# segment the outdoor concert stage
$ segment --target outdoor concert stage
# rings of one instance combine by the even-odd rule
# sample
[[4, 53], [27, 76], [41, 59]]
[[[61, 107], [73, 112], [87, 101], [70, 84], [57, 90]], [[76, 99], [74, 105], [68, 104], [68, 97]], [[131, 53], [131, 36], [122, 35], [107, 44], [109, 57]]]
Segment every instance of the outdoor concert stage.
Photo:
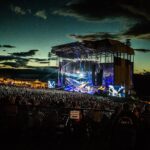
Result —
[[125, 97], [125, 94], [133, 87], [132, 80], [133, 69], [134, 55], [134, 51], [131, 47], [126, 44], [120, 42], [120, 41], [108, 39], [93, 41], [86, 41], [70, 43], [53, 47], [52, 49], [52, 53], [56, 54], [59, 58], [58, 82], [58, 86], [63, 88], [68, 91], [75, 91], [79, 92], [92, 94], [99, 93], [107, 93], [112, 96]]

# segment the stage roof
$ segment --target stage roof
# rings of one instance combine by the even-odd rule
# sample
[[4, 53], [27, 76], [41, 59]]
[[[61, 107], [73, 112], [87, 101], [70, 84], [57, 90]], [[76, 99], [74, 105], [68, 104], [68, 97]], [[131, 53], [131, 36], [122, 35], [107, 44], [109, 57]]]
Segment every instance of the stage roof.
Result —
[[134, 49], [133, 49], [130, 47], [119, 41], [110, 39], [104, 39], [102, 40], [92, 41], [88, 41], [76, 42], [60, 45], [52, 47], [52, 48], [51, 52], [55, 54], [60, 57], [69, 58], [81, 58], [81, 56], [89, 56], [95, 54], [100, 54], [117, 53], [117, 52], [121, 53], [125, 53], [129, 55], [134, 55]]

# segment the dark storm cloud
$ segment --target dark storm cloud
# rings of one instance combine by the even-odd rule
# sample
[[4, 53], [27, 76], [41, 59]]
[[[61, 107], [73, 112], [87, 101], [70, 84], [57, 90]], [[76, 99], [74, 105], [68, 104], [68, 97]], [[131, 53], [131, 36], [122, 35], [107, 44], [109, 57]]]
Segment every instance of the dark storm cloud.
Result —
[[149, 6], [150, 2], [147, 2], [147, 0], [142, 0], [144, 1], [138, 0], [106, 0], [102, 1], [96, 0], [75, 0], [68, 2], [64, 7], [53, 12], [56, 14], [58, 14], [66, 16], [72, 16], [80, 19], [91, 20], [99, 20], [107, 18], [116, 17], [123, 17], [144, 18], [148, 18], [149, 20]]
[[6, 56], [0, 55], [0, 61], [2, 61], [13, 60], [17, 58], [13, 56]]
[[1, 64], [5, 66], [13, 67], [13, 68], [26, 67], [26, 64], [28, 63], [21, 62], [23, 63], [15, 62], [2, 62], [4, 63], [0, 63]]
[[96, 0], [71, 0], [73, 1], [68, 2], [65, 6], [60, 9], [56, 10], [52, 13], [64, 16], [69, 16], [74, 17], [81, 20], [95, 21], [99, 21], [104, 19], [121, 18], [126, 18], [130, 19], [134, 21], [134, 25], [128, 27], [127, 32], [126, 30], [125, 35], [134, 36], [135, 36], [139, 38], [143, 38], [143, 36], [146, 38], [150, 38], [144, 35], [150, 32], [150, 28], [149, 30], [150, 22], [150, 11], [149, 7], [150, 5], [150, 1], [146, 0], [106, 0], [102, 1]]
[[2, 62], [4, 63], [0, 63], [3, 64], [5, 66], [13, 67], [13, 68], [26, 67], [24, 65], [22, 66], [21, 64], [14, 62]]
[[21, 61], [22, 62], [23, 61], [27, 61], [25, 62], [30, 61], [30, 58], [23, 58], [15, 56], [9, 55], [0, 55], [0, 61], [9, 61], [14, 60], [18, 62]]
[[0, 64], [3, 64], [4, 66], [17, 67], [15, 68], [22, 67], [27, 67], [27, 63], [31, 60], [30, 59], [20, 58], [22, 57], [8, 56], [4, 56], [0, 55], [0, 61], [1, 63]]
[[126, 32], [125, 31], [124, 35], [131, 36], [132, 38], [132, 36], [143, 39], [150, 39], [150, 21], [149, 21], [143, 20], [145, 21], [142, 21], [136, 24], [132, 27]]
[[27, 68], [33, 68], [35, 67], [31, 66], [26, 65], [33, 60], [37, 62], [38, 63], [43, 64], [47, 64], [49, 63], [48, 59], [33, 58], [23, 58], [19, 56], [7, 55], [0, 55], [0, 64], [6, 66], [8, 66], [16, 68], [22, 67]]
[[32, 60], [37, 61], [35, 62], [47, 61], [47, 59], [34, 58], [29, 58]]
[[27, 59], [19, 59], [15, 61], [17, 62], [15, 63], [19, 66], [17, 67], [26, 67], [28, 62], [30, 61]]
[[67, 0], [63, 0], [59, 1], [53, 0], [9, 0], [9, 4], [12, 4], [10, 5], [21, 7], [23, 10], [32, 9], [32, 11], [36, 11], [42, 9], [47, 9], [47, 10], [51, 8], [52, 7], [58, 6], [64, 4], [65, 1], [69, 1]]
[[136, 51], [144, 53], [149, 53], [150, 51], [149, 49], [133, 49]]
[[38, 63], [43, 64], [47, 64], [51, 61], [50, 60], [57, 60], [57, 57], [56, 56], [52, 56], [48, 61], [48, 59], [44, 59], [36, 58], [30, 58], [30, 60], [33, 60]]
[[15, 46], [9, 45], [3, 45], [3, 48], [17, 48]]
[[30, 50], [26, 52], [20, 52], [12, 53], [8, 53], [11, 54], [12, 56], [16, 56], [25, 57], [32, 56], [36, 54], [36, 52], [40, 51], [36, 49], [34, 50]]
[[0, 45], [0, 48], [17, 48], [15, 46], [9, 45]]
[[1, 65], [6, 66], [17, 68], [19, 66], [14, 62], [2, 62], [4, 63], [0, 63]]
[[103, 32], [99, 32], [97, 33], [93, 33], [84, 35], [70, 34], [69, 37], [79, 40], [84, 41], [85, 40], [89, 41], [93, 40], [97, 40], [109, 38], [114, 39], [120, 39], [121, 37], [121, 35], [120, 34], [108, 33]]

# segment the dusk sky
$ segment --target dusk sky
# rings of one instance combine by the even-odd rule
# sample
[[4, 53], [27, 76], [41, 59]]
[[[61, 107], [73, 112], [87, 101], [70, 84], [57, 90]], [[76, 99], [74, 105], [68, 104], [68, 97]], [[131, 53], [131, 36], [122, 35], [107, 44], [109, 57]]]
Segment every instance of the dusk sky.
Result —
[[[50, 52], [52, 46], [58, 45], [88, 38], [89, 40], [90, 38], [101, 39], [106, 33], [111, 36], [124, 42], [127, 38], [131, 38], [131, 45], [133, 49], [139, 49], [135, 51], [135, 67], [134, 72], [144, 72], [142, 71], [150, 72], [150, 10], [149, 8], [150, 4], [150, 0], [103, 0], [105, 1], [97, 0], [0, 0], [0, 67], [17, 68], [29, 68], [43, 66], [48, 66], [48, 52]], [[51, 60], [50, 66], [56, 66], [55, 60]]]

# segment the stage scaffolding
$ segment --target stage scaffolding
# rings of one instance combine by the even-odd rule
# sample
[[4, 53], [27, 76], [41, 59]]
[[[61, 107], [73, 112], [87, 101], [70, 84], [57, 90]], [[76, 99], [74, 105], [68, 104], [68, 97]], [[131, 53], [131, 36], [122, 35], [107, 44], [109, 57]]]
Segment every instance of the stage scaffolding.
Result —
[[[133, 86], [133, 74], [134, 54], [134, 50], [129, 46], [116, 40], [109, 39], [105, 39], [103, 40], [93, 41], [89, 41], [75, 42], [62, 45], [60, 45], [52, 47], [52, 53], [53, 53], [59, 57], [59, 61], [58, 82], [60, 81], [60, 76], [62, 73], [62, 67], [65, 68], [68, 64], [74, 62], [77, 66], [78, 62], [79, 64], [83, 63], [83, 64], [88, 62], [92, 64], [96, 64], [101, 65], [101, 68], [104, 69], [105, 67], [102, 68], [102, 66], [106, 65], [111, 64], [113, 69], [113, 83], [110, 84], [117, 85], [122, 85], [126, 87], [126, 91], [128, 92]], [[94, 73], [95, 75], [97, 71], [98, 73], [98, 68], [96, 68]], [[92, 72], [93, 70], [93, 65], [89, 65], [89, 67], [91, 67]]]

